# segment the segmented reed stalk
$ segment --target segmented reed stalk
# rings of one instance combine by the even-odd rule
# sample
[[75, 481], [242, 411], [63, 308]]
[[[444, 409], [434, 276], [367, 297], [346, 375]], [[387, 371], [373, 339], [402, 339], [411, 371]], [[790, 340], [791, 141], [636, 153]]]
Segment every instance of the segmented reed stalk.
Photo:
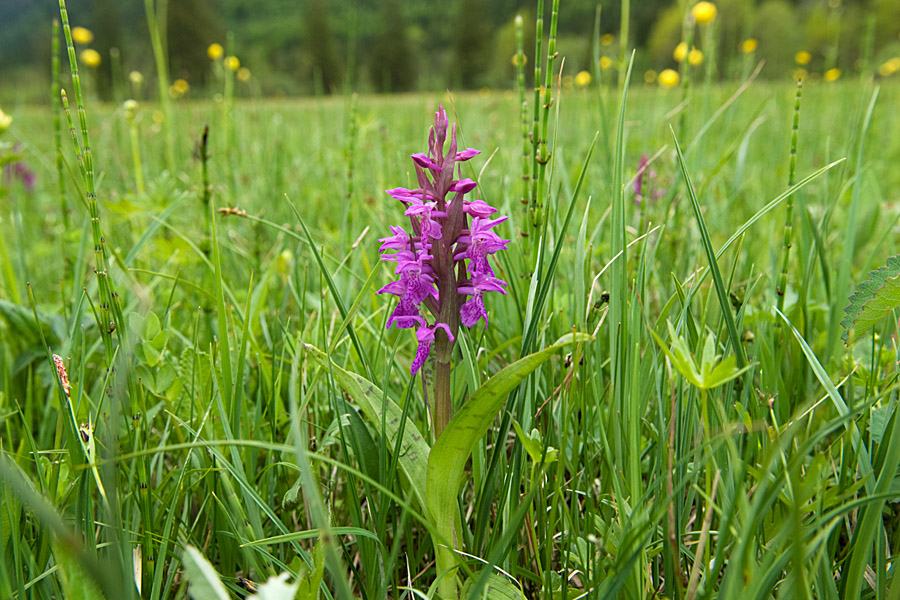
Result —
[[[531, 135], [532, 148], [531, 185], [531, 194], [529, 198], [529, 219], [534, 225], [537, 203], [537, 189], [535, 185], [535, 180], [538, 175], [539, 148], [540, 142], [540, 119], [542, 59], [543, 18], [544, 6], [544, 0], [538, 0], [537, 7], [535, 30], [534, 77], [533, 83], [534, 89], [532, 130]], [[536, 242], [529, 245], [536, 246]]]
[[[550, 153], [547, 146], [550, 110], [553, 103], [552, 88], [553, 62], [557, 56], [556, 47], [556, 39], [558, 16], [559, 0], [553, 0], [551, 12], [551, 21], [548, 42], [547, 61], [543, 91], [543, 102], [539, 101], [541, 89], [537, 84], [540, 80], [536, 66], [536, 80], [535, 133], [537, 133], [537, 120], [540, 112], [540, 135], [536, 136], [535, 147], [535, 163], [537, 176], [536, 183], [532, 188], [532, 225], [536, 228], [542, 227], [544, 221], [543, 202], [546, 166], [550, 158]], [[542, 19], [539, 15], [540, 29], [542, 34]], [[540, 54], [536, 52], [536, 63]]]
[[[793, 193], [786, 198], [786, 217], [784, 231], [784, 242], [782, 268], [776, 288], [778, 310], [783, 312], [784, 306], [784, 297], [786, 291], [790, 252], [792, 244], [793, 228], [792, 222], [793, 204]], [[800, 106], [802, 91], [802, 79], [798, 79], [795, 99], [791, 141], [788, 187], [792, 187], [795, 183], [796, 158], [799, 123]]]
[[[67, 231], [69, 228], [69, 210], [65, 192], [64, 165], [62, 149], [62, 128], [60, 110], [55, 110], [54, 116], [57, 180], [60, 205], [64, 227]], [[60, 62], [59, 57], [60, 47], [59, 42], [60, 24], [58, 19], [53, 19], [52, 28], [51, 59], [51, 106], [56, 104], [61, 85], [60, 80]]]
[[61, 23], [66, 41], [81, 134], [81, 143], [78, 137], [69, 107], [68, 98], [64, 89], [60, 89], [61, 101], [82, 175], [89, 212], [94, 246], [95, 264], [100, 300], [99, 315], [99, 328], [104, 343], [106, 360], [109, 368], [113, 368], [115, 353], [112, 337], [113, 331], [122, 336], [124, 320], [118, 297], [112, 280], [108, 277], [107, 270], [109, 259], [105, 241], [101, 230], [99, 213], [95, 190], [92, 154], [80, 78], [78, 71], [75, 50], [64, 0], [59, 1]]
[[[529, 169], [529, 138], [527, 112], [527, 104], [525, 96], [525, 64], [523, 19], [521, 15], [517, 15], [515, 19], [516, 38], [517, 48], [516, 59], [517, 81], [520, 105], [520, 116], [522, 131], [522, 190], [521, 203], [527, 207], [530, 196], [530, 187], [531, 175]], [[521, 233], [527, 236], [527, 230]]]

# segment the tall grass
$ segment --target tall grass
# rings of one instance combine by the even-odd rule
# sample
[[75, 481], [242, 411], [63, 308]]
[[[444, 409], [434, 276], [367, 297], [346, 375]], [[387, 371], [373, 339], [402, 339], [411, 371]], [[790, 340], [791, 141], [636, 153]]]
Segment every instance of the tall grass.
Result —
[[[440, 95], [236, 102], [230, 112], [235, 146], [222, 153], [221, 106], [174, 101], [166, 126], [152, 123], [153, 104], [125, 111], [76, 96], [78, 127], [72, 147], [63, 146], [64, 213], [57, 180], [54, 114], [39, 106], [18, 112], [12, 129], [39, 181], [33, 196], [13, 180], [0, 231], [8, 246], [0, 304], [0, 598], [166, 598], [200, 594], [201, 553], [234, 598], [282, 571], [311, 584], [323, 598], [421, 598], [437, 591], [436, 546], [458, 547], [463, 593], [474, 597], [585, 598], [895, 598], [900, 592], [892, 562], [898, 542], [896, 475], [898, 466], [896, 320], [853, 348], [842, 347], [833, 331], [853, 282], [896, 251], [895, 230], [900, 87], [844, 83], [804, 85], [802, 144], [791, 143], [796, 91], [788, 82], [694, 87], [681, 111], [681, 92], [623, 84], [622, 89], [561, 90], [555, 69], [536, 94], [534, 189], [540, 191], [541, 228], [522, 210], [523, 120], [518, 92], [452, 95], [465, 145], [487, 150], [471, 164], [482, 195], [511, 218], [502, 235], [529, 232], [499, 264], [510, 294], [489, 300], [490, 328], [463, 330], [451, 377], [455, 411], [498, 371], [575, 330], [594, 337], [556, 353], [507, 396], [488, 433], [476, 444], [451, 507], [459, 539], [449, 541], [432, 524], [410, 467], [414, 450], [427, 451], [428, 417], [418, 384], [407, 376], [416, 341], [404, 331], [385, 330], [388, 306], [373, 292], [391, 277], [377, 262], [377, 240], [399, 212], [382, 190], [415, 182], [407, 156], [421, 148]], [[642, 153], [653, 156], [654, 185], [665, 193], [636, 207], [632, 184]], [[735, 368], [728, 381], [691, 378], [691, 364]], [[59, 384], [47, 347], [64, 359], [72, 385], [70, 401]], [[349, 388], [352, 373], [371, 383], [371, 390]], [[197, 157], [171, 166], [203, 138]], [[145, 177], [142, 191], [135, 186], [135, 156]], [[124, 131], [141, 131], [139, 153]], [[34, 210], [9, 212], [27, 200]]]

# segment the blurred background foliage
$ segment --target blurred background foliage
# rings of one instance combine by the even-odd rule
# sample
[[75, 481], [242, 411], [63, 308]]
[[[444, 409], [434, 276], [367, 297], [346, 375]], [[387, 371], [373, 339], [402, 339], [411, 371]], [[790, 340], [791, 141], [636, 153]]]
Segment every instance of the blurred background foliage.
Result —
[[[536, 2], [516, 0], [453, 0], [439, 3], [380, 0], [168, 0], [166, 22], [170, 78], [187, 80], [195, 94], [202, 94], [214, 72], [206, 48], [218, 42], [252, 72], [253, 80], [237, 92], [271, 96], [333, 93], [350, 89], [365, 92], [393, 92], [514, 86], [515, 16], [521, 13], [532, 24]], [[713, 37], [695, 36], [694, 44], [706, 53], [703, 43], [714, 39], [718, 78], [734, 78], [745, 72], [748, 62], [766, 61], [762, 76], [771, 79], [794, 77], [796, 52], [808, 51], [813, 59], [804, 67], [812, 77], [834, 67], [845, 73], [874, 74], [883, 62], [900, 54], [900, 1], [890, 0], [718, 0]], [[127, 74], [134, 70], [151, 79], [154, 69], [143, 0], [83, 0], [70, 2], [73, 24], [89, 28], [95, 35], [91, 45], [103, 58], [94, 75], [94, 89], [104, 99], [113, 100], [117, 89], [125, 90]], [[30, 101], [45, 97], [44, 86], [49, 68], [50, 22], [59, 9], [55, 0], [0, 0], [0, 96]], [[595, 20], [600, 10], [601, 55], [612, 59], [608, 69], [616, 69], [619, 43], [612, 34], [620, 29], [620, 0], [562, 0], [559, 18], [559, 49], [569, 75], [591, 68]], [[682, 38], [683, 18], [694, 2], [683, 0], [644, 0], [632, 2], [629, 47], [637, 48], [637, 72], [677, 67], [672, 51]], [[741, 54], [741, 43], [750, 37], [759, 41], [751, 57]], [[529, 24], [525, 44], [531, 72], [534, 30]], [[548, 20], [551, 0], [545, 2]], [[133, 89], [126, 96], [140, 95]]]

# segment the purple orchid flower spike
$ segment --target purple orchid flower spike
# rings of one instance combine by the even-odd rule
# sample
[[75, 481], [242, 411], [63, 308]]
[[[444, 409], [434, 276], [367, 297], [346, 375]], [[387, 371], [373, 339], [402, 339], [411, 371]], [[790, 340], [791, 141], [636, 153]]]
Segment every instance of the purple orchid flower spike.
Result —
[[496, 277], [490, 262], [494, 254], [506, 248], [510, 241], [502, 238], [494, 231], [507, 217], [490, 218], [498, 211], [484, 200], [466, 198], [478, 185], [472, 178], [453, 178], [460, 169], [457, 164], [474, 159], [481, 151], [470, 148], [457, 150], [456, 127], [450, 124], [445, 110], [439, 106], [429, 133], [427, 151], [412, 154], [418, 188], [410, 189], [399, 187], [386, 190], [387, 194], [404, 205], [404, 214], [408, 218], [411, 231], [392, 224], [389, 235], [380, 239], [381, 260], [396, 262], [395, 274], [400, 278], [379, 289], [378, 293], [398, 296], [398, 303], [387, 320], [387, 327], [415, 328], [418, 345], [411, 372], [416, 374], [427, 361], [434, 361], [436, 395], [433, 408], [434, 429], [438, 435], [449, 420], [450, 360], [460, 325], [471, 327], [483, 319], [486, 328], [489, 318], [483, 296], [488, 292], [506, 293], [506, 283]]

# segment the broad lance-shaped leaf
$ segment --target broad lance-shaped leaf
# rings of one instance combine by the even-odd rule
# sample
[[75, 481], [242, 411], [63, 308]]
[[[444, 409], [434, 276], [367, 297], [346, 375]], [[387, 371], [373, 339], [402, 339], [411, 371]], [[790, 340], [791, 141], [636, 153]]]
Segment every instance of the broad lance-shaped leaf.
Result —
[[[309, 344], [304, 344], [306, 352], [326, 370], [331, 369], [337, 383], [361, 409], [366, 417], [379, 430], [382, 424], [382, 406], [384, 405], [386, 413], [384, 420], [385, 435], [393, 450], [401, 427], [402, 409], [390, 397], [386, 398], [383, 391], [363, 376], [342, 369], [329, 359], [324, 352]], [[427, 442], [412, 421], [407, 421], [404, 426], [403, 439], [400, 447], [399, 466], [411, 484], [414, 493], [421, 506], [425, 507], [426, 472], [429, 449]]]
[[[592, 336], [582, 333], [564, 335], [557, 343], [521, 359], [503, 369], [478, 388], [453, 417], [431, 450], [428, 461], [427, 484], [427, 495], [429, 512], [435, 526], [446, 541], [455, 544], [459, 536], [454, 533], [453, 516], [457, 508], [457, 496], [464, 474], [465, 465], [476, 444], [487, 431], [506, 400], [507, 395], [531, 373], [560, 349], [569, 344], [591, 340]], [[437, 573], [444, 573], [456, 564], [453, 549], [439, 546], [440, 542], [436, 543]], [[447, 577], [454, 577], [451, 572]]]
[[844, 328], [843, 339], [847, 345], [854, 343], [869, 331], [888, 313], [900, 305], [900, 254], [888, 259], [887, 264], [869, 273], [869, 279], [859, 284], [856, 290], [849, 298], [849, 304], [844, 308], [845, 316], [841, 323]]

